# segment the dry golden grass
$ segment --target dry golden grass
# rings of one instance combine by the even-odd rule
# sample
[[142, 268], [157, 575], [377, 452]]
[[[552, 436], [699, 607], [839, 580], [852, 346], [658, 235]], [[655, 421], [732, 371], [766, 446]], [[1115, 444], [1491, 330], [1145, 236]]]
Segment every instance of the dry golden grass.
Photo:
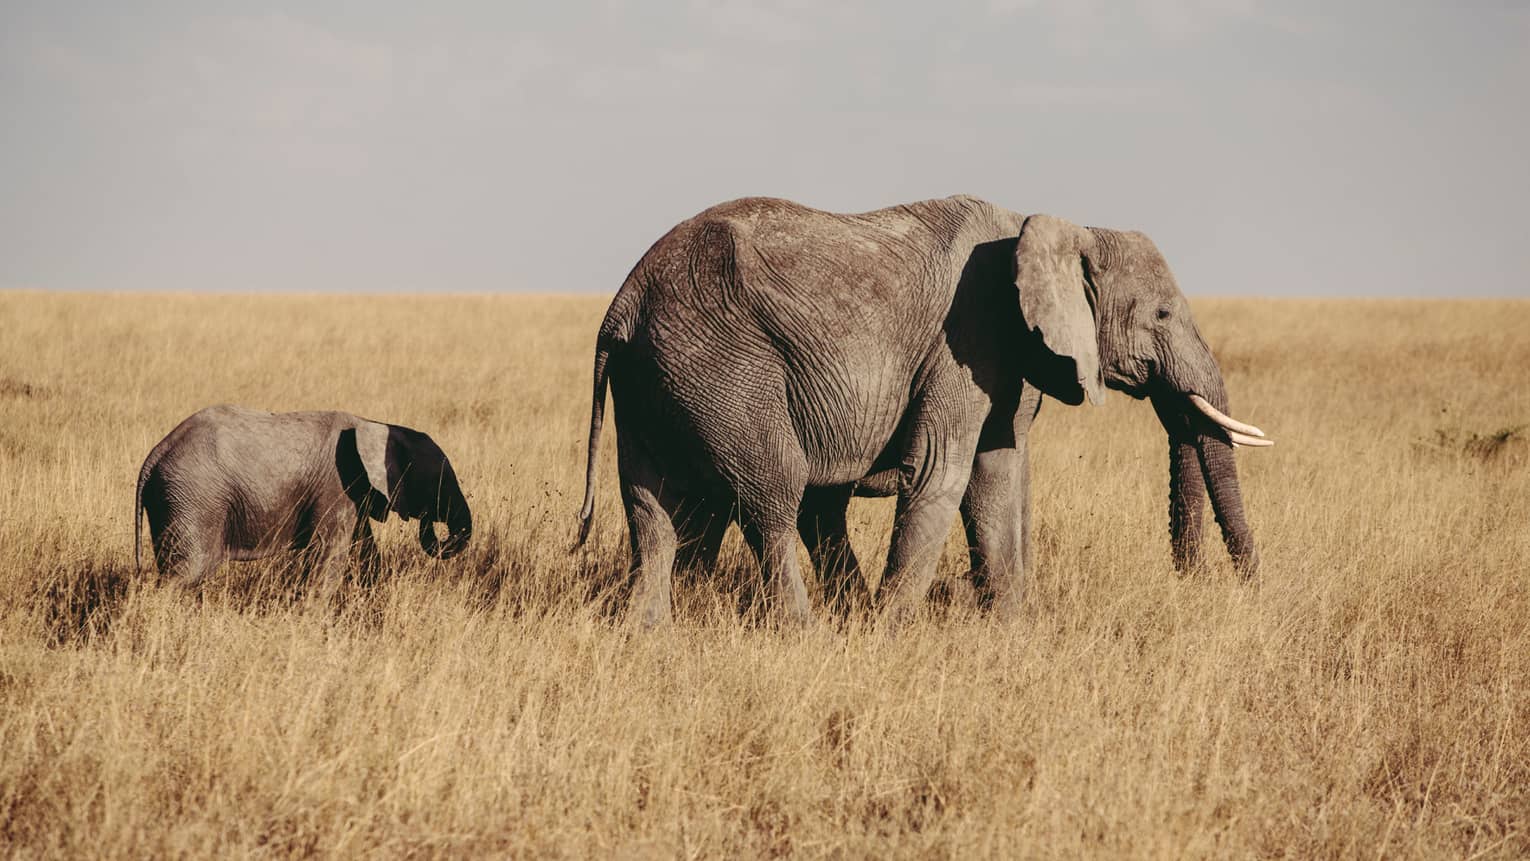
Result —
[[[1258, 587], [1237, 583], [1218, 545], [1208, 574], [1180, 579], [1167, 562], [1165, 445], [1149, 408], [1114, 394], [1102, 408], [1046, 406], [1035, 439], [1038, 562], [1020, 625], [997, 626], [961, 601], [895, 639], [830, 627], [792, 636], [740, 622], [737, 595], [753, 570], [734, 536], [723, 573], [680, 587], [677, 625], [637, 637], [603, 619], [589, 589], [625, 565], [626, 547], [608, 428], [596, 531], [587, 554], [569, 554], [581, 484], [593, 334], [603, 298], [0, 295], [0, 847], [14, 855], [810, 855], [1514, 857], [1530, 854], [1530, 303], [1196, 301], [1196, 314], [1224, 364], [1237, 413], [1279, 438], [1275, 450], [1240, 453], [1247, 499], [1265, 563]], [[202, 599], [144, 583], [131, 574], [132, 492], [141, 457], [179, 418], [214, 401], [276, 409], [339, 408], [428, 430], [455, 460], [480, 525], [472, 550], [446, 565], [426, 560], [396, 520], [380, 530], [389, 576], [335, 608], [248, 585], [260, 567], [232, 567]], [[886, 504], [856, 502], [855, 539], [868, 561], [879, 565], [889, 524]], [[943, 570], [961, 571], [954, 541]]]

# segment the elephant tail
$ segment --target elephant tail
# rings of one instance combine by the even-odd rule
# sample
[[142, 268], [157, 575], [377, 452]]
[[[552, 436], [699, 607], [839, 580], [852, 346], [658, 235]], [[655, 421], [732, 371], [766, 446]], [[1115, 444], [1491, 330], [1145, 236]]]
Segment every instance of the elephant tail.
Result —
[[594, 359], [593, 390], [586, 470], [586, 489], [580, 515], [580, 524], [576, 548], [585, 543], [593, 523], [599, 444], [603, 423], [609, 376], [609, 364], [611, 357], [633, 340], [646, 304], [648, 278], [645, 255], [628, 275], [608, 308], [598, 334]]
[[593, 522], [595, 490], [598, 462], [599, 442], [603, 425], [604, 411], [608, 385], [608, 363], [611, 353], [612, 343], [606, 339], [603, 332], [595, 354], [593, 394], [588, 443], [585, 494], [581, 510], [577, 547], [585, 543]]
[[141, 466], [136, 485], [134, 501], [134, 556], [135, 572], [142, 572], [142, 528], [144, 521], [144, 490], [155, 469], [165, 454], [179, 437], [187, 423], [184, 422], [152, 448]]
[[134, 512], [133, 516], [134, 530], [134, 553], [135, 573], [142, 573], [142, 526], [144, 517], [143, 494], [144, 488], [159, 458], [162, 450], [157, 446], [150, 453], [142, 465], [137, 481], [134, 500]]

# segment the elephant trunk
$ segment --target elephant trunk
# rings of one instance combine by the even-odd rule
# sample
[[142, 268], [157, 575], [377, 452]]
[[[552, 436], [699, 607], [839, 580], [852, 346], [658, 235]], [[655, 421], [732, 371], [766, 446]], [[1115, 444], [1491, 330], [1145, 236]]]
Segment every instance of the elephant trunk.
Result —
[[443, 558], [449, 558], [458, 554], [467, 546], [472, 534], [473, 525], [470, 511], [465, 501], [459, 498], [458, 504], [449, 511], [447, 521], [449, 531]]
[[1200, 564], [1201, 556], [1203, 511], [1206, 493], [1197, 446], [1192, 441], [1170, 438], [1170, 488], [1169, 520], [1172, 559], [1176, 569], [1185, 573]]
[[1211, 436], [1202, 436], [1199, 451], [1202, 470], [1211, 499], [1213, 511], [1236, 569], [1247, 580], [1258, 574], [1259, 560], [1251, 530], [1246, 519], [1231, 442]]
[[1199, 455], [1200, 439], [1192, 430], [1188, 416], [1172, 396], [1153, 395], [1152, 404], [1168, 436], [1169, 446], [1169, 523], [1171, 554], [1176, 569], [1184, 573], [1197, 566], [1201, 560], [1203, 513], [1206, 491]]
[[[1231, 442], [1221, 430], [1205, 419], [1184, 394], [1158, 393], [1151, 400], [1170, 439], [1170, 535], [1172, 556], [1177, 570], [1188, 571], [1198, 564], [1201, 556], [1203, 503], [1209, 492], [1214, 514], [1235, 567], [1244, 578], [1251, 578], [1257, 574], [1259, 563], [1257, 551], [1245, 514]], [[1223, 412], [1227, 411], [1227, 396], [1219, 377], [1196, 391]]]
[[428, 516], [420, 516], [419, 521], [418, 539], [422, 550], [432, 557], [441, 558], [444, 550], [442, 544], [436, 537], [434, 528], [435, 520]]

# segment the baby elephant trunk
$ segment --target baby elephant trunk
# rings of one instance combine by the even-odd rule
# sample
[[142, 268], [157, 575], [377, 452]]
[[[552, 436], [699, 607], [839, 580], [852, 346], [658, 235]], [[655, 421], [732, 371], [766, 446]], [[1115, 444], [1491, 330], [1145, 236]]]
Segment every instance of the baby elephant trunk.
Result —
[[447, 515], [448, 537], [443, 541], [437, 539], [435, 532], [435, 520], [427, 515], [420, 518], [419, 533], [420, 546], [428, 554], [439, 559], [450, 559], [462, 551], [467, 545], [472, 533], [472, 521], [470, 512], [464, 502], [450, 509]]

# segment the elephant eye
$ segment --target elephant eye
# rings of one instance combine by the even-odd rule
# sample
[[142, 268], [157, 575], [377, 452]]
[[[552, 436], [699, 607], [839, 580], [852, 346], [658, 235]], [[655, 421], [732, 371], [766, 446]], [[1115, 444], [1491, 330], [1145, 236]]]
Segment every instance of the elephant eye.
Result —
[[1167, 306], [1162, 306], [1157, 309], [1156, 316], [1158, 320], [1166, 320], [1171, 317], [1172, 313], [1171, 309]]

